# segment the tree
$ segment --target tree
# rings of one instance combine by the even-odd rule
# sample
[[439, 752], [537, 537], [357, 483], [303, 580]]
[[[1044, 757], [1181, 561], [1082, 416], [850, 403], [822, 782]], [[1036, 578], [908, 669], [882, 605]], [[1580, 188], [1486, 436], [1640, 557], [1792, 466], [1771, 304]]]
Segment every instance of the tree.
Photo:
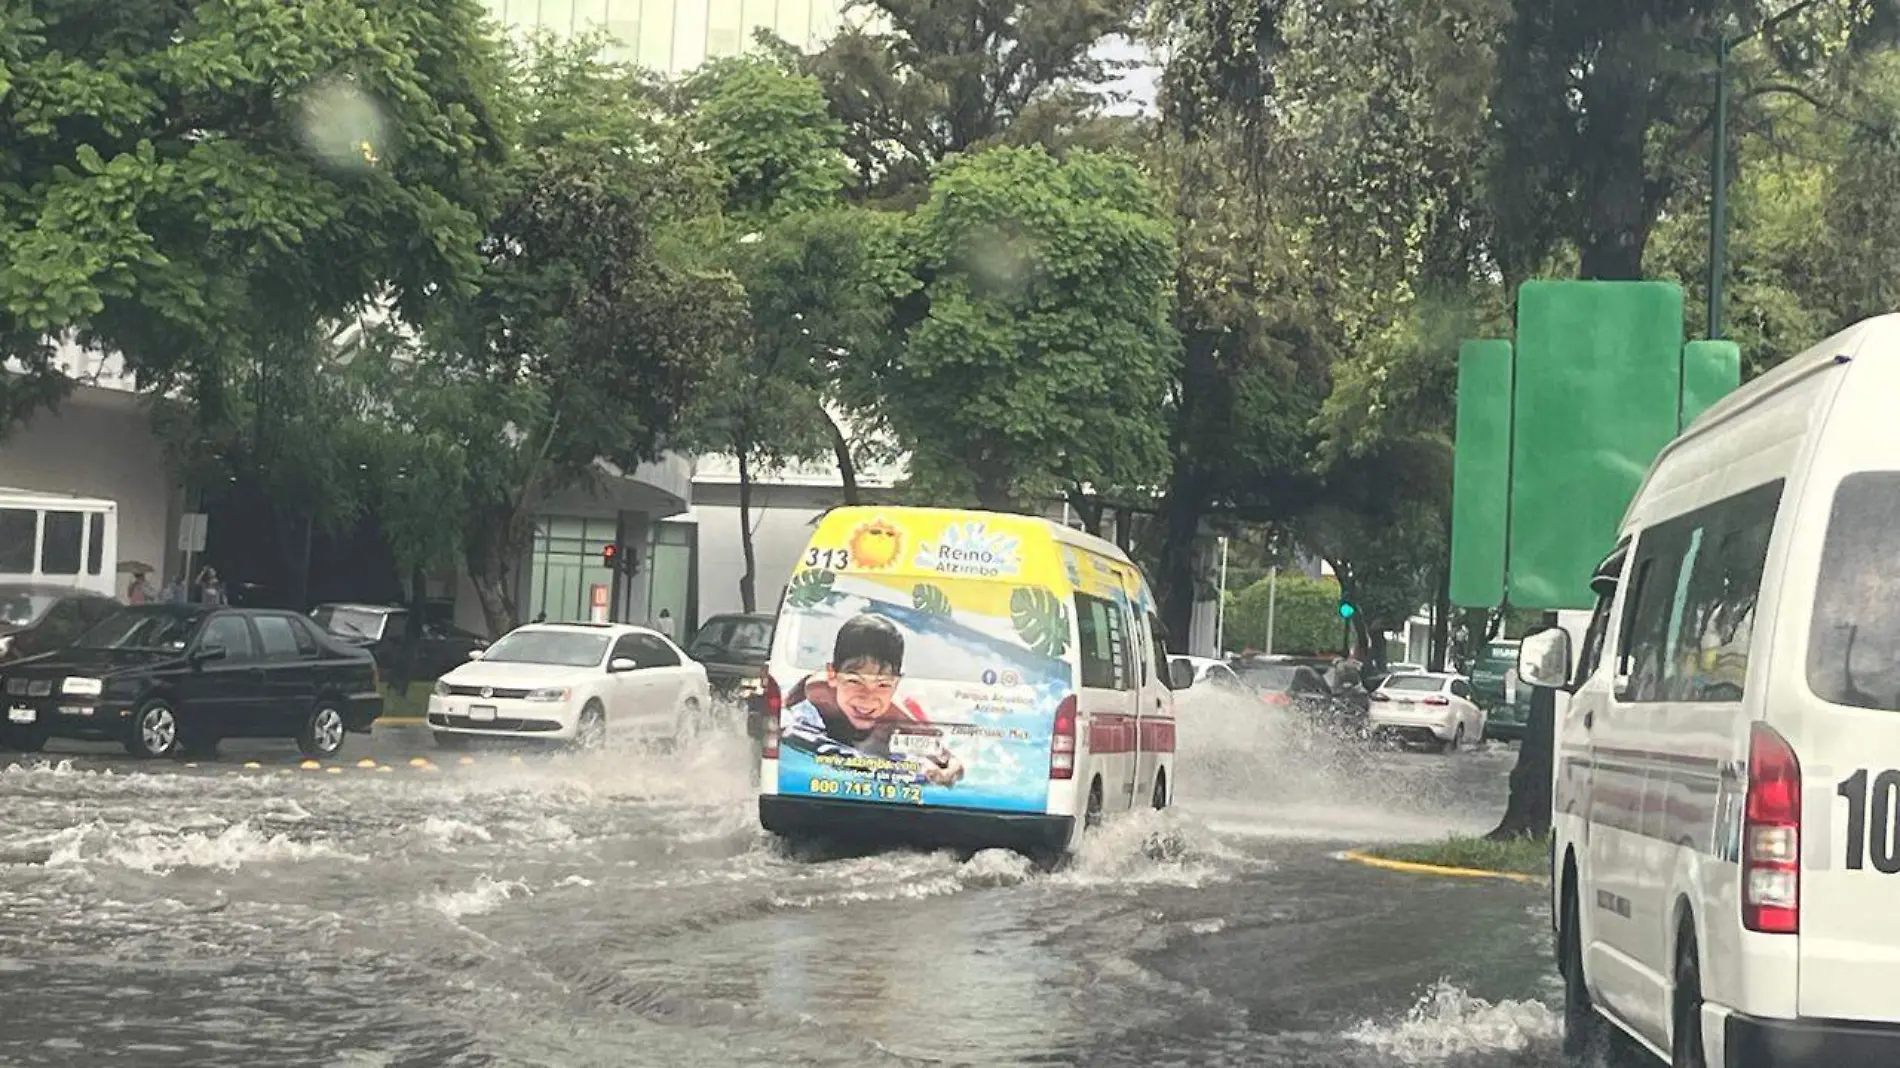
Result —
[[154, 389], [184, 388], [216, 422], [233, 402], [232, 380], [262, 352], [301, 358], [278, 342], [383, 293], [411, 311], [435, 291], [464, 284], [478, 272], [474, 241], [490, 192], [486, 177], [502, 146], [488, 102], [502, 71], [476, 0], [346, 0], [288, 5], [267, 0], [203, 0], [109, 6], [75, 0], [53, 0], [0, 14], [0, 272], [0, 352], [26, 372], [0, 381], [0, 428], [63, 396], [68, 384], [52, 360], [60, 336], [121, 354], [141, 385]]
[[1169, 227], [1151, 186], [1127, 159], [1078, 151], [1059, 161], [1041, 148], [999, 148], [952, 161], [942, 169], [924, 206], [909, 220], [905, 235], [915, 288], [902, 299], [891, 345], [875, 355], [866, 382], [899, 441], [910, 453], [912, 478], [947, 497], [973, 500], [988, 508], [1012, 511], [1083, 485], [1157, 485], [1166, 475], [1165, 425], [1161, 412], [1176, 352], [1167, 296], [1175, 256]]
[[[669, 254], [671, 231], [719, 210], [722, 174], [666, 119], [658, 92], [635, 72], [594, 59], [595, 41], [556, 45], [543, 39], [517, 68], [512, 111], [522, 118], [518, 146], [506, 174], [502, 207], [488, 219], [473, 294], [442, 300], [424, 319], [418, 336], [393, 328], [358, 357], [378, 392], [366, 394], [365, 413], [394, 438], [411, 476], [422, 470], [460, 483], [448, 498], [426, 503], [436, 520], [460, 531], [458, 548], [492, 632], [502, 633], [520, 620], [510, 578], [516, 560], [527, 551], [534, 507], [550, 494], [618, 474], [658, 455], [720, 351], [736, 343], [743, 307], [737, 285], [726, 275], [683, 266]], [[402, 452], [402, 443], [421, 442], [422, 454]]]

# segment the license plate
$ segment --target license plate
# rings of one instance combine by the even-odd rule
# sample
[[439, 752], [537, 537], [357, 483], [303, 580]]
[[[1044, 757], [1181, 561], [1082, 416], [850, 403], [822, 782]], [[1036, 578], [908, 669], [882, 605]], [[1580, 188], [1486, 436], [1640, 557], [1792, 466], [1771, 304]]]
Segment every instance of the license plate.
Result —
[[497, 717], [497, 710], [495, 706], [483, 705], [470, 705], [468, 711], [468, 717], [471, 721], [480, 722], [494, 722]]
[[936, 757], [943, 748], [942, 737], [932, 734], [895, 734], [890, 741], [890, 749], [893, 754], [909, 756]]
[[9, 709], [8, 718], [9, 722], [17, 724], [30, 724], [36, 722], [37, 714], [35, 709], [28, 707], [13, 707]]

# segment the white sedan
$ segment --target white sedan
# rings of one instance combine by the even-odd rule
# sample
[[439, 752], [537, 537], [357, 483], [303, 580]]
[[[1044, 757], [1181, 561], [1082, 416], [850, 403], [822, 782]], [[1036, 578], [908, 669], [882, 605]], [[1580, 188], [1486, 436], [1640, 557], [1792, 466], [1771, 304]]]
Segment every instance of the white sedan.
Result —
[[1369, 727], [1374, 736], [1393, 737], [1432, 744], [1442, 751], [1457, 749], [1466, 743], [1483, 739], [1487, 713], [1473, 701], [1469, 683], [1461, 676], [1445, 673], [1392, 674], [1371, 696]]
[[651, 739], [677, 738], [697, 725], [703, 710], [711, 707], [706, 670], [664, 635], [649, 629], [619, 624], [530, 624], [512, 631], [440, 678], [429, 701], [427, 720], [439, 745], [453, 749], [476, 737], [530, 738], [566, 742], [585, 748], [599, 748], [611, 733]]

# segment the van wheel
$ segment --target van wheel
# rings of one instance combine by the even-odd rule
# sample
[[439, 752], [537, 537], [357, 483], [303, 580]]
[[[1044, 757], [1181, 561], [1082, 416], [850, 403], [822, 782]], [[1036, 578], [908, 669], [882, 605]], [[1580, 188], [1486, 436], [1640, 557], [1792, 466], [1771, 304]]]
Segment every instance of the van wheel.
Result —
[[1674, 1068], [1706, 1068], [1701, 1025], [1702, 996], [1700, 990], [1697, 944], [1692, 926], [1685, 921], [1678, 943], [1675, 977], [1674, 1018], [1671, 1062]]
[[1093, 780], [1085, 812], [1085, 828], [1092, 829], [1099, 827], [1103, 821], [1103, 792], [1100, 778]]
[[1156, 810], [1164, 810], [1168, 805], [1167, 782], [1166, 772], [1158, 770], [1156, 776], [1155, 784], [1152, 801], [1152, 807]]

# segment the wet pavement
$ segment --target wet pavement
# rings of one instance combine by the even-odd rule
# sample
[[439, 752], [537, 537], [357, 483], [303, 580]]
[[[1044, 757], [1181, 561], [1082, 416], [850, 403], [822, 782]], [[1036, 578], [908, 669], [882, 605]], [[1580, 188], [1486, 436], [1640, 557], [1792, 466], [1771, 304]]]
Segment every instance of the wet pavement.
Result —
[[794, 857], [757, 830], [744, 740], [717, 738], [673, 752], [443, 754], [416, 728], [383, 728], [328, 766], [305, 770], [289, 746], [230, 744], [217, 762], [140, 764], [105, 746], [72, 745], [0, 762], [0, 1065], [272, 1066], [941, 1065], [1558, 1066], [1545, 897], [1540, 887], [1423, 878], [1346, 864], [1335, 855], [1350, 844], [1486, 830], [1501, 809], [1512, 752], [1493, 748], [1444, 756], [1305, 744], [1255, 718], [1183, 723], [1177, 807], [1110, 823], [1068, 866], [1047, 873], [1008, 853]]

